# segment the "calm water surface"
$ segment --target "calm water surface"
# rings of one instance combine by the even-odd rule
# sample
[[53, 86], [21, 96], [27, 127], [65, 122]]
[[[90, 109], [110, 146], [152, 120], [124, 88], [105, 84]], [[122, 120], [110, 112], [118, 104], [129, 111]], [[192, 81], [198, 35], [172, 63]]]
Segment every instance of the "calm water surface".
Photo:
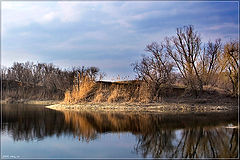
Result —
[[13, 105], [2, 105], [2, 128], [1, 132], [2, 158], [97, 158], [128, 158], [167, 157], [171, 158], [178, 157], [195, 158], [208, 157], [221, 157], [225, 158], [234, 157], [238, 157], [238, 129], [233, 126], [237, 126], [237, 113], [212, 113], [172, 115], [173, 114], [149, 114], [145, 113], [141, 114], [123, 114], [84, 112], [74, 112], [66, 111], [62, 112], [44, 108], [44, 106], [30, 105]]

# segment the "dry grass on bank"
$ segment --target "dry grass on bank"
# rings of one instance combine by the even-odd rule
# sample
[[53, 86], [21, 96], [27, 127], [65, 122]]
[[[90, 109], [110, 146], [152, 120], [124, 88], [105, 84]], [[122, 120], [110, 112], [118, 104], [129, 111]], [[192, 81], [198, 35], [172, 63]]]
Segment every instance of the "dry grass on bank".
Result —
[[65, 96], [64, 102], [69, 103], [90, 102], [94, 102], [98, 103], [105, 102], [109, 103], [122, 102], [150, 102], [150, 95], [147, 87], [139, 82], [135, 81], [131, 82], [132, 81], [120, 83], [122, 82], [101, 82], [103, 81], [95, 82], [87, 78], [84, 78], [79, 85], [74, 85], [72, 91], [66, 91]]
[[65, 93], [65, 96], [64, 101], [66, 102], [75, 103], [83, 101], [88, 101], [89, 96], [93, 93], [93, 90], [95, 86], [95, 82], [90, 80], [88, 77], [86, 77], [81, 80], [81, 81], [78, 85], [74, 85], [72, 91], [67, 90]]
[[160, 103], [164, 102], [169, 103], [187, 103], [192, 105], [197, 104], [209, 104], [207, 103], [216, 104], [220, 104], [219, 99], [221, 99], [221, 104], [232, 105], [237, 105], [237, 99], [232, 97], [221, 89], [207, 86], [204, 87], [204, 91], [202, 95], [197, 97], [191, 92], [184, 87], [175, 86], [167, 87], [161, 87], [160, 97], [153, 94], [151, 88], [145, 83], [141, 81], [108, 82], [100, 81], [93, 81], [88, 78], [84, 78], [78, 85], [74, 84], [72, 91], [65, 91], [65, 98], [63, 103], [72, 104], [83, 103], [87, 102], [96, 103], [150, 103], [154, 102], [155, 103]]

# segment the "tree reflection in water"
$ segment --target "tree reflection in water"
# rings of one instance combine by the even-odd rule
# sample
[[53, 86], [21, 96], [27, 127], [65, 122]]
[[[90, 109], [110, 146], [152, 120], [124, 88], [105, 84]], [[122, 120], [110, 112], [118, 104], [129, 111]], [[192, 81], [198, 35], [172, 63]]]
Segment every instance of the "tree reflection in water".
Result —
[[[221, 127], [217, 128], [204, 128], [200, 127], [198, 128], [186, 129], [182, 130], [179, 141], [176, 137], [175, 132], [168, 130], [159, 131], [159, 133], [142, 135], [138, 136], [138, 142], [135, 149], [143, 155], [143, 157], [147, 157], [148, 154], [152, 157], [161, 158], [165, 157], [178, 158], [180, 157], [185, 158], [192, 158], [211, 157], [215, 158], [238, 157], [238, 133], [237, 129], [230, 129]], [[174, 142], [178, 142], [175, 145]]]
[[181, 114], [177, 115], [167, 114], [155, 114], [143, 113], [139, 114], [125, 113], [124, 114], [118, 113], [77, 112], [65, 111], [56, 111], [41, 107], [26, 105], [3, 105], [2, 122], [2, 132], [6, 132], [13, 137], [14, 141], [24, 140], [29, 141], [36, 139], [41, 141], [44, 137], [56, 135], [58, 137], [62, 135], [65, 136], [69, 136], [78, 137], [79, 140], [88, 142], [97, 138], [103, 133], [119, 133], [130, 132], [138, 138], [135, 147], [136, 153], [140, 154], [144, 157], [154, 157], [158, 158], [163, 157], [170, 157], [175, 158], [179, 157], [188, 158], [215, 157], [221, 157], [225, 158], [230, 157], [238, 157], [238, 128], [225, 128], [229, 124], [237, 124], [237, 113], [212, 113], [190, 114]]

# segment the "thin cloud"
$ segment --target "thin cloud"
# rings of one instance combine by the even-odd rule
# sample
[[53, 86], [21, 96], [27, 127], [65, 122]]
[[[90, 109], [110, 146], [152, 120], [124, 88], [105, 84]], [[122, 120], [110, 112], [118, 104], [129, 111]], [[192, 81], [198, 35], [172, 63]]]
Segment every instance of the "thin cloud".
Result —
[[224, 24], [214, 25], [213, 25], [207, 28], [209, 30], [217, 30], [229, 28], [232, 29], [236, 29], [234, 30], [238, 29], [238, 24], [230, 23], [222, 23]]
[[15, 51], [13, 52], [1, 52], [1, 62], [2, 60], [1, 64], [5, 66], [12, 66], [13, 62], [23, 62], [21, 63], [28, 61], [36, 62], [41, 61], [41, 57], [36, 54], [25, 51]]

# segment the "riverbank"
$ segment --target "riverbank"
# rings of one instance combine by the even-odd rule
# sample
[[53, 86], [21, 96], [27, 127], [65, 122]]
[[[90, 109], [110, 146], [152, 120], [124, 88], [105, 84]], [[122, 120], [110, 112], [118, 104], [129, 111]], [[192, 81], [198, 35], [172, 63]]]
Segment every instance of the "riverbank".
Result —
[[109, 103], [105, 102], [99, 103], [89, 102], [85, 102], [74, 104], [67, 103], [63, 101], [51, 100], [26, 100], [22, 99], [18, 100], [9, 99], [0, 101], [3, 104], [24, 104], [43, 105], [51, 109], [57, 110], [80, 111], [85, 111], [94, 112], [92, 111], [101, 112], [128, 112], [135, 113], [139, 112], [158, 113], [185, 113], [216, 112], [226, 112], [231, 111], [238, 112], [238, 104], [237, 99], [233, 99], [225, 97], [219, 97], [215, 99], [197, 98], [198, 99], [191, 98], [183, 98], [179, 99], [177, 98], [173, 98], [165, 99], [165, 101], [160, 103], [155, 102], [151, 103], [131, 103], [127, 102], [123, 103]]
[[117, 102], [113, 103], [105, 102], [89, 102], [71, 103], [63, 101], [63, 102], [56, 104], [47, 106], [47, 108], [58, 110], [86, 111], [114, 112], [140, 112], [163, 113], [187, 113], [191, 112], [195, 113], [202, 112], [226, 112], [231, 111], [238, 112], [238, 98], [234, 97], [227, 96], [223, 94], [214, 94], [206, 95], [206, 94], [199, 98], [195, 98], [191, 96], [173, 97], [164, 98], [161, 102], [144, 103], [136, 102], [121, 102], [123, 103]]
[[192, 112], [196, 113], [203, 112], [219, 112], [238, 111], [238, 106], [234, 106], [234, 105], [230, 106], [218, 105], [198, 104], [190, 105], [191, 104], [167, 103], [149, 103], [145, 104], [135, 103], [110, 103], [112, 104], [106, 103], [89, 103], [73, 104], [69, 104], [59, 103], [61, 104], [57, 104], [46, 106], [48, 108], [56, 110], [60, 110], [79, 111], [89, 111], [110, 112], [136, 112], [134, 113], [140, 112], [161, 113], [187, 113]]
[[22, 99], [18, 100], [7, 99], [5, 100], [1, 100], [1, 104], [27, 104], [42, 105], [51, 105], [60, 103], [62, 101], [52, 100], [26, 100]]

